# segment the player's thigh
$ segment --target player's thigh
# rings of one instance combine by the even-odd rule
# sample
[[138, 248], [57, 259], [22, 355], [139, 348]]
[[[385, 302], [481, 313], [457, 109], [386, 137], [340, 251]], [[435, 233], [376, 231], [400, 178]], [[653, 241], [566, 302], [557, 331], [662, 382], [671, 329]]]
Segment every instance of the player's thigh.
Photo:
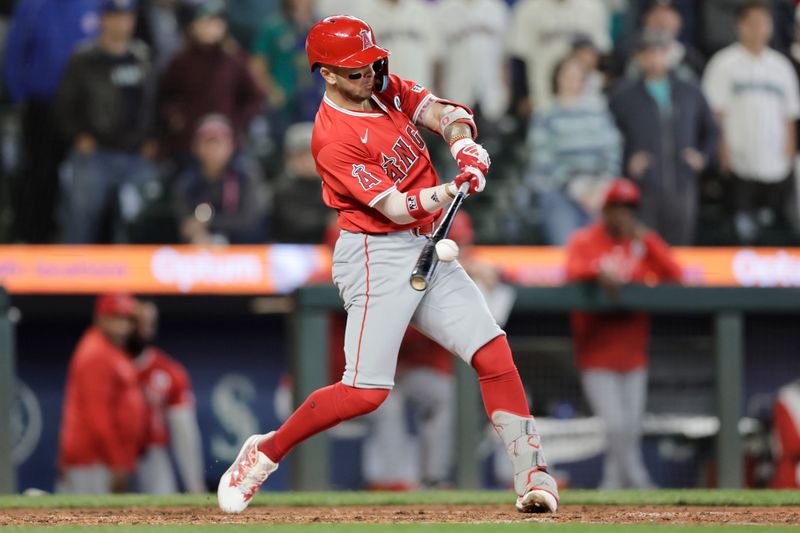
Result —
[[491, 314], [480, 291], [457, 262], [439, 264], [432, 280], [412, 319], [412, 324], [424, 334], [468, 363], [478, 349], [503, 332]]
[[333, 263], [333, 279], [340, 292], [347, 314], [344, 349], [346, 361], [343, 384], [365, 388], [389, 388], [393, 386], [398, 351], [410, 319], [422, 296], [409, 286], [408, 277], [423, 243], [400, 235], [372, 236], [343, 232], [336, 244]]

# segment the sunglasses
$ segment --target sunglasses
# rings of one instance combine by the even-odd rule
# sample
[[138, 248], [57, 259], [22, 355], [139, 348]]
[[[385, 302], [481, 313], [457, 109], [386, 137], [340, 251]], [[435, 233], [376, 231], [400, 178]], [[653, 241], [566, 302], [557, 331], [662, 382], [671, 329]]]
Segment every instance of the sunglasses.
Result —
[[[380, 59], [372, 64], [372, 70], [376, 73], [380, 72], [384, 68], [386, 60], [384, 59]], [[353, 73], [355, 74], [350, 74], [346, 77], [351, 80], [357, 80], [363, 78], [363, 73]]]

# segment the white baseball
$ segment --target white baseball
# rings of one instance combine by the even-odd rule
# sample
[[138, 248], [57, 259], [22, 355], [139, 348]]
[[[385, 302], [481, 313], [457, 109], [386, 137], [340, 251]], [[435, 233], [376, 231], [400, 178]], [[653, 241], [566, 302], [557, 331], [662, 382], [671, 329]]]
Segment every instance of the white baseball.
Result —
[[459, 249], [458, 245], [452, 239], [442, 239], [435, 245], [436, 252], [439, 260], [443, 262], [451, 262], [458, 257]]

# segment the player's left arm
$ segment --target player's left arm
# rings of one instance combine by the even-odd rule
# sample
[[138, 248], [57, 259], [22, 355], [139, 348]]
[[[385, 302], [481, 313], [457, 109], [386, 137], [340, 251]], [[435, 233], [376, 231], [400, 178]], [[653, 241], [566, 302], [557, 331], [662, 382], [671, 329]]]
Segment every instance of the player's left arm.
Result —
[[427, 128], [441, 135], [444, 140], [449, 144], [451, 153], [458, 165], [461, 172], [466, 172], [473, 175], [471, 192], [481, 192], [485, 186], [485, 178], [490, 166], [491, 162], [488, 152], [479, 144], [475, 142], [477, 135], [477, 130], [471, 110], [468, 107], [440, 100], [431, 103], [421, 115], [419, 121]]

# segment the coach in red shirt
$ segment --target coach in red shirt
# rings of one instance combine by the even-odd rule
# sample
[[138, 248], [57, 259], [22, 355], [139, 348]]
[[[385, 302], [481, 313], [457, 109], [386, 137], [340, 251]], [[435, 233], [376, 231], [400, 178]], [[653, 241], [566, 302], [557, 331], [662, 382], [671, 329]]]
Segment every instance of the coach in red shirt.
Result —
[[[641, 424], [646, 402], [647, 367], [647, 349], [650, 333], [650, 317], [644, 313], [619, 313], [609, 314], [573, 312], [571, 321], [577, 363], [585, 395], [594, 413], [604, 420], [607, 433], [607, 450], [600, 489], [648, 488], [654, 486], [641, 458]], [[635, 212], [640, 200], [640, 194], [636, 185], [628, 179], [617, 179], [611, 185], [606, 195], [600, 220], [575, 232], [567, 246], [567, 280], [571, 282], [595, 281], [613, 295], [621, 286], [631, 283], [652, 285], [661, 282], [679, 282], [681, 269], [672, 258], [668, 246], [655, 232], [646, 228], [636, 219]]]
[[126, 294], [108, 294], [97, 297], [94, 322], [79, 341], [69, 365], [60, 435], [58, 492], [95, 493], [124, 492], [127, 488], [127, 480], [144, 445], [146, 425], [146, 405], [144, 395], [140, 387], [136, 367], [123, 348], [134, 329], [134, 317], [137, 307], [136, 299]]

